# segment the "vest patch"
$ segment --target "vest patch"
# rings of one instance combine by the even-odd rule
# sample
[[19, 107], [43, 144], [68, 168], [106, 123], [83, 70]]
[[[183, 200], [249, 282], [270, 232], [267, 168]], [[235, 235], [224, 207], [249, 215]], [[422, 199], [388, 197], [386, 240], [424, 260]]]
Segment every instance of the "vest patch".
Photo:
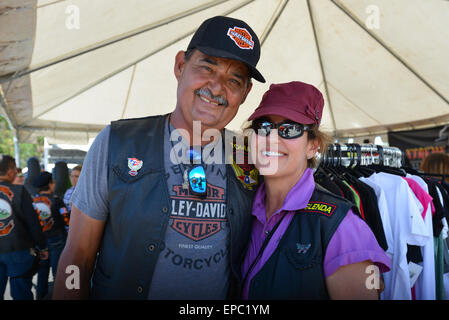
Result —
[[[5, 200], [0, 198], [0, 220], [5, 220], [11, 217], [12, 213], [12, 209], [10, 204]], [[5, 226], [5, 223], [1, 222], [0, 223], [0, 237], [2, 237], [7, 235], [11, 232], [14, 227], [14, 222], [12, 218]]]
[[314, 212], [323, 214], [327, 216], [331, 216], [337, 207], [334, 205], [328, 203], [316, 201], [313, 201], [308, 203], [307, 207], [301, 210], [303, 212]]
[[12, 214], [12, 209], [10, 203], [5, 200], [0, 198], [0, 220], [5, 220], [11, 216]]
[[51, 200], [44, 196], [39, 196], [34, 198], [33, 199], [33, 206], [38, 216], [42, 229], [44, 232], [48, 231], [52, 228], [54, 224], [54, 220], [51, 216]]
[[5, 227], [4, 225], [1, 221], [0, 224], [0, 237], [6, 236], [7, 235], [11, 232], [14, 227], [14, 221], [12, 220], [10, 220], [8, 224]]
[[232, 154], [231, 165], [235, 174], [239, 181], [246, 189], [250, 190], [254, 190], [258, 186], [259, 176], [258, 170], [256, 169], [254, 165], [249, 163], [249, 151], [246, 140], [243, 145], [236, 143], [231, 142], [233, 152]]
[[11, 202], [14, 196], [14, 193], [10, 190], [11, 189], [5, 186], [0, 186], [0, 192], [2, 193], [8, 197]]

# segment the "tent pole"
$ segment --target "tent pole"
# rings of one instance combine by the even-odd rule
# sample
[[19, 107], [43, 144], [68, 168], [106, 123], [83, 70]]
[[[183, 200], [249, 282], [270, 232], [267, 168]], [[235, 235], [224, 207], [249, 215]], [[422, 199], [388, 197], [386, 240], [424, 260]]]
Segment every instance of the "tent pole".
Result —
[[449, 104], [449, 100], [440, 92], [419, 74], [417, 70], [416, 70], [410, 65], [397, 53], [390, 47], [379, 37], [373, 32], [367, 29], [367, 27], [361, 22], [359, 18], [355, 16], [338, 0], [331, 0], [332, 3], [344, 13], [372, 38], [376, 41], [386, 50], [399, 62], [413, 74], [426, 86], [442, 99], [447, 104]]
[[20, 167], [20, 150], [19, 143], [18, 132], [19, 131], [15, 130], [15, 135], [13, 137], [15, 152], [15, 158], [16, 166], [19, 167]]
[[[163, 20], [143, 27], [128, 34], [122, 35], [114, 39], [110, 39], [96, 46], [82, 50], [65, 56], [53, 61], [48, 62], [31, 69], [24, 69], [15, 73], [11, 78], [5, 79], [0, 79], [0, 83], [8, 81], [11, 81], [40, 70], [68, 60], [102, 48], [107, 46], [130, 38], [157, 28], [167, 24], [195, 14], [229, 1], [230, 0], [212, 0], [212, 1], [185, 11]], [[242, 7], [255, 0], [247, 0], [241, 7]], [[192, 31], [189, 35], [194, 33]]]
[[19, 134], [18, 129], [14, 126], [11, 115], [8, 108], [7, 109], [7, 104], [4, 93], [1, 86], [0, 87], [0, 116], [1, 116], [5, 119], [8, 124], [9, 129], [10, 129], [13, 136], [14, 147], [15, 151], [15, 156], [16, 166], [19, 167], [20, 165], [20, 157], [19, 138]]
[[[191, 30], [170, 42], [156, 49], [152, 52], [124, 66], [97, 80], [73, 94], [63, 100], [48, 108], [44, 111], [34, 116], [29, 120], [23, 123], [22, 122], [22, 126], [26, 126], [36, 119], [56, 108], [64, 103], [77, 96], [85, 92], [91, 88], [121, 72], [129, 68], [169, 47], [179, 41], [185, 39], [195, 33], [196, 30]], [[230, 10], [220, 13], [224, 16], [227, 16], [249, 4], [255, 0], [246, 0], [244, 3], [230, 9]], [[19, 78], [24, 75], [38, 70], [29, 70], [25, 72], [27, 73], [20, 74], [16, 77]], [[58, 62], [56, 63], [62, 62], [62, 60]], [[0, 81], [1, 84], [1, 78]]]
[[47, 171], [48, 171], [48, 167], [49, 151], [50, 147], [48, 143], [48, 141], [46, 137], [44, 137], [44, 153], [43, 160], [44, 170]]
[[335, 119], [329, 94], [329, 91], [327, 83], [326, 75], [325, 75], [323, 63], [319, 44], [315, 25], [314, 21], [311, 7], [310, 2], [310, 0], [307, 0], [307, 4], [311, 23], [312, 27], [319, 61], [320, 65], [321, 73], [325, 89], [325, 93], [327, 98], [329, 110], [333, 127], [334, 127], [333, 134], [334, 139], [338, 139], [339, 136]]

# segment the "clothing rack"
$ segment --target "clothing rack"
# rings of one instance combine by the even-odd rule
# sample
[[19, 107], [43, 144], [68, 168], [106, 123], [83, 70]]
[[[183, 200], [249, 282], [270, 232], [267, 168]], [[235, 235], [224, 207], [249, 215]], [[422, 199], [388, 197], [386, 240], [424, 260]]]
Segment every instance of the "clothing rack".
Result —
[[375, 164], [379, 165], [399, 168], [402, 167], [402, 151], [396, 147], [384, 147], [379, 145], [369, 144], [342, 144], [335, 143], [328, 146], [327, 152], [323, 156], [323, 161], [325, 166], [342, 166], [349, 167], [355, 165], [360, 165], [365, 166]]
[[420, 177], [421, 176], [430, 177], [437, 178], [435, 177], [441, 178], [441, 181], [445, 181], [448, 177], [449, 179], [449, 175], [445, 174], [433, 173], [423, 173], [419, 172]]

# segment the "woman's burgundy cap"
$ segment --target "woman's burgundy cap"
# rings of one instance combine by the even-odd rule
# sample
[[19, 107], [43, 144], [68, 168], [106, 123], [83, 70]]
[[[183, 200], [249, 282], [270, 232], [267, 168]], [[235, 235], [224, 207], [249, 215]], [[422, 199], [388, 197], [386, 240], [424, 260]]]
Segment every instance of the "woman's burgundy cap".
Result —
[[269, 90], [263, 95], [262, 100], [254, 112], [247, 120], [253, 120], [264, 116], [273, 115], [277, 115], [282, 116], [290, 120], [303, 124], [315, 124], [319, 126], [322, 117], [322, 113], [324, 105], [324, 101], [322, 93], [315, 86], [299, 81], [293, 81], [293, 82], [277, 84], [271, 84]]

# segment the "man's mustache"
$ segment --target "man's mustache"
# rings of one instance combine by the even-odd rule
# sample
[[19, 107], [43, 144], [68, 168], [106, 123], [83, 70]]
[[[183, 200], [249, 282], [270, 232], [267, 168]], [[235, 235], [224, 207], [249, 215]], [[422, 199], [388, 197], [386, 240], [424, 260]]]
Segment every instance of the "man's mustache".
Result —
[[228, 102], [227, 99], [219, 95], [216, 96], [212, 94], [212, 93], [209, 89], [205, 88], [201, 88], [194, 91], [195, 94], [204, 96], [205, 97], [218, 103], [218, 104], [223, 106], [226, 107], [228, 106]]

